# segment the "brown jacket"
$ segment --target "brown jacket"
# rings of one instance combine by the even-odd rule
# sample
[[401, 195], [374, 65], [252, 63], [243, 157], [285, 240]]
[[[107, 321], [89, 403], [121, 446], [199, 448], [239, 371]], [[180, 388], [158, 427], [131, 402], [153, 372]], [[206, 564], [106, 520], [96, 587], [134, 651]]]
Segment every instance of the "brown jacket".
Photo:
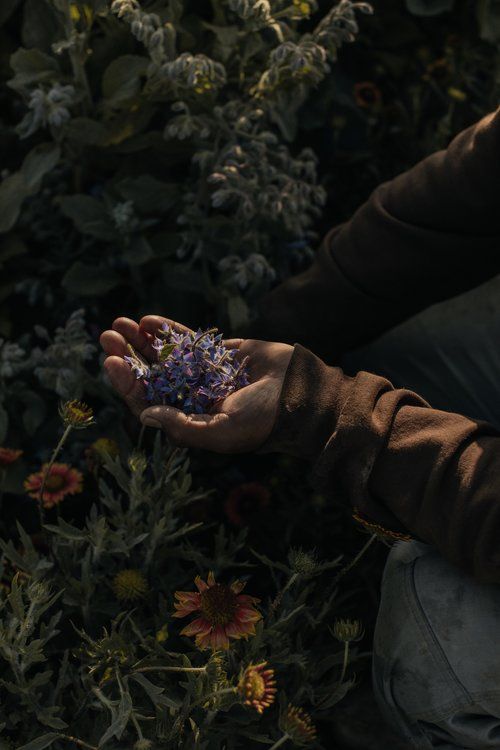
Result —
[[364, 372], [348, 378], [339, 367], [327, 365], [320, 357], [333, 364], [339, 354], [368, 341], [430, 304], [467, 290], [500, 272], [500, 109], [458, 135], [447, 148], [428, 157], [408, 171], [378, 187], [350, 221], [328, 232], [310, 269], [284, 283], [265, 298], [251, 336], [296, 344], [287, 372], [274, 430], [260, 452], [279, 451], [311, 459], [317, 485], [350, 503], [356, 516], [374, 528], [381, 527], [396, 537], [409, 534], [436, 546], [444, 556], [481, 580], [500, 582], [500, 433], [486, 423], [433, 409], [414, 392], [394, 388], [386, 379]]

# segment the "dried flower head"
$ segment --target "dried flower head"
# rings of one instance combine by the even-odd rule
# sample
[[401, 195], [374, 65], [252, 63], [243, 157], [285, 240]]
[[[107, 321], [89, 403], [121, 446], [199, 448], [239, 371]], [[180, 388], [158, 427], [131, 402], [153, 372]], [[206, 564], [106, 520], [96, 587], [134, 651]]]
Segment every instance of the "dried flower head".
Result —
[[143, 597], [148, 592], [148, 585], [146, 579], [140, 571], [135, 569], [124, 569], [114, 576], [112, 583], [112, 588], [115, 595], [120, 601], [135, 601]]
[[361, 622], [357, 620], [349, 620], [337, 619], [334, 624], [333, 633], [336, 639], [344, 643], [347, 643], [360, 640], [363, 636], [364, 631]]
[[238, 685], [238, 692], [245, 705], [250, 706], [256, 709], [258, 713], [261, 713], [274, 702], [276, 691], [276, 683], [274, 679], [274, 669], [265, 669], [267, 662], [263, 662], [259, 664], [248, 666], [241, 674]]
[[150, 365], [140, 358], [130, 346], [131, 355], [124, 357], [138, 378], [142, 378], [146, 388], [146, 398], [150, 403], [174, 405], [185, 413], [206, 413], [216, 402], [249, 383], [246, 367], [247, 357], [239, 363], [235, 357], [237, 350], [227, 349], [222, 343], [222, 334], [215, 335], [216, 329], [193, 332], [178, 332], [165, 322], [151, 345], [157, 354], [157, 362]]
[[149, 740], [144, 738], [140, 738], [142, 739], [137, 740], [133, 747], [133, 750], [149, 750], [153, 747], [153, 743]]
[[94, 424], [93, 413], [93, 409], [84, 403], [84, 402], [76, 400], [72, 400], [70, 401], [62, 402], [59, 407], [59, 413], [65, 425], [70, 426], [74, 429], [84, 429]]
[[[51, 468], [45, 480], [42, 501], [43, 507], [49, 509], [58, 504], [68, 495], [78, 494], [82, 491], [83, 483], [83, 475], [77, 470], [64, 463], [54, 463]], [[46, 462], [42, 467], [41, 471], [34, 473], [28, 476], [24, 483], [24, 488], [33, 499], [39, 500], [43, 481], [49, 466]]]
[[0, 469], [8, 466], [12, 464], [18, 460], [23, 453], [22, 450], [13, 449], [2, 447], [0, 447]]
[[196, 645], [201, 648], [211, 648], [214, 650], [229, 649], [229, 638], [241, 639], [255, 634], [255, 623], [261, 619], [261, 615], [253, 606], [261, 600], [241, 593], [245, 584], [237, 580], [230, 585], [216, 583], [213, 572], [209, 572], [207, 583], [198, 576], [194, 580], [199, 592], [185, 592], [179, 591], [175, 593], [176, 600], [174, 617], [181, 618], [198, 611], [201, 615], [182, 630], [181, 635], [196, 636]]
[[296, 707], [289, 705], [280, 720], [280, 728], [289, 735], [290, 739], [298, 745], [304, 746], [312, 743], [316, 738], [316, 729], [309, 714], [300, 707]]
[[289, 551], [288, 558], [290, 566], [295, 573], [304, 577], [309, 577], [314, 575], [318, 570], [318, 562], [315, 551], [307, 552], [300, 548], [297, 549], [293, 548]]

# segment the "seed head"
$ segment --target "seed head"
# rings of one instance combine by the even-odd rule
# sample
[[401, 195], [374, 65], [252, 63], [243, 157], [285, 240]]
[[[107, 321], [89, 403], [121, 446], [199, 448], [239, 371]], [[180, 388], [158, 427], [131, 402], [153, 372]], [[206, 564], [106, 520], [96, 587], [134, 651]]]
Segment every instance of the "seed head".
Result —
[[304, 746], [312, 743], [316, 738], [316, 729], [309, 714], [300, 707], [295, 707], [290, 705], [282, 716], [280, 722], [281, 729], [289, 735], [293, 742], [300, 746]]
[[263, 662], [259, 664], [248, 666], [241, 674], [238, 685], [238, 692], [245, 705], [253, 707], [260, 714], [275, 701], [276, 690], [273, 669], [266, 669], [267, 662]]
[[354, 641], [358, 641], [363, 637], [364, 631], [361, 622], [357, 620], [349, 620], [337, 619], [334, 624], [333, 633], [335, 637], [338, 640], [342, 642], [347, 643]]
[[143, 597], [148, 592], [148, 585], [146, 579], [140, 571], [133, 569], [124, 569], [115, 576], [112, 582], [112, 588], [117, 598], [121, 601], [134, 601]]

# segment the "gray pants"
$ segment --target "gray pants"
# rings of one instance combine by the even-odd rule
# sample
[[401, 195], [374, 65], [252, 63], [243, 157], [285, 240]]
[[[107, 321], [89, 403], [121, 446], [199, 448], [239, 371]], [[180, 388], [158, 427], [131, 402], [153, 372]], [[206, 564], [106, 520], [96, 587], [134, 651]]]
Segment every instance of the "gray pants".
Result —
[[[373, 683], [376, 697], [384, 715], [396, 732], [414, 748], [465, 749], [500, 748], [500, 585], [481, 585], [444, 560], [434, 548], [418, 542], [397, 542], [390, 552], [382, 580], [381, 601], [375, 632], [373, 660]], [[369, 346], [345, 357], [343, 367], [350, 373], [363, 369], [388, 377], [396, 386], [411, 388], [428, 400], [433, 407], [487, 420], [500, 429], [500, 277], [473, 291], [432, 308], [400, 326]]]

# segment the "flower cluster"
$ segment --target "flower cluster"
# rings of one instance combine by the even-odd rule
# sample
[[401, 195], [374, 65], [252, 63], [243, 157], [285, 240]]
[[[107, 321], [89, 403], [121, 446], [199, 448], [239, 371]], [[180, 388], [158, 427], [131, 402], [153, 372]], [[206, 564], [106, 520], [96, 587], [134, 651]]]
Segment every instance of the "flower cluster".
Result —
[[235, 356], [237, 350], [227, 349], [222, 342], [222, 334], [215, 335], [216, 329], [178, 332], [165, 322], [155, 338], [152, 346], [157, 353], [158, 361], [150, 365], [138, 357], [130, 346], [131, 355], [124, 357], [138, 378], [142, 378], [146, 388], [146, 398], [150, 403], [173, 405], [187, 413], [205, 413], [218, 401], [225, 398], [233, 392], [247, 385], [249, 381], [246, 368], [247, 358], [237, 363]]
[[34, 89], [29, 96], [28, 105], [29, 111], [17, 128], [21, 138], [27, 138], [41, 128], [47, 126], [60, 127], [71, 118], [70, 108], [76, 101], [76, 91], [73, 85], [62, 85], [56, 81], [48, 91], [41, 87]]

